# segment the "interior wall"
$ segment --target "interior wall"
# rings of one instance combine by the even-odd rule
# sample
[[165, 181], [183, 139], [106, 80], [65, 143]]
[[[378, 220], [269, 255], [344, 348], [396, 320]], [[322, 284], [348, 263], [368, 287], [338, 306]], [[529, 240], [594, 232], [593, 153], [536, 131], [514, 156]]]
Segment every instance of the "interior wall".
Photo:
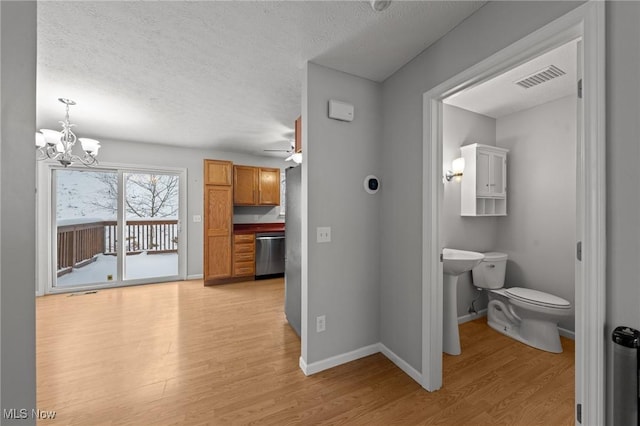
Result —
[[[101, 163], [124, 164], [143, 166], [149, 166], [183, 168], [187, 168], [187, 236], [188, 240], [187, 255], [188, 260], [187, 269], [187, 276], [196, 277], [201, 276], [203, 272], [203, 222], [193, 222], [193, 215], [203, 215], [203, 159], [215, 159], [232, 161], [236, 164], [279, 168], [283, 170], [290, 165], [282, 159], [271, 157], [265, 157], [211, 150], [188, 148], [183, 148], [172, 146], [111, 140], [101, 140], [102, 147], [98, 158]], [[284, 217], [280, 215], [280, 206], [275, 207], [244, 207], [234, 209], [234, 223], [267, 222], [284, 222]]]
[[[618, 326], [629, 326], [640, 330], [640, 286], [637, 281], [640, 274], [640, 263], [637, 258], [640, 251], [640, 169], [637, 164], [640, 157], [640, 145], [637, 140], [640, 133], [640, 83], [638, 79], [640, 72], [640, 25], [640, 2], [606, 2], [606, 104], [607, 206], [606, 210], [607, 220], [606, 320], [607, 324], [604, 337], [611, 354], [611, 331]], [[611, 357], [608, 361], [608, 395], [612, 396], [611, 371]]]
[[[440, 236], [443, 247], [482, 252], [495, 251], [498, 229], [495, 217], [469, 217], [460, 215], [461, 203], [461, 184], [455, 179], [443, 182], [443, 189], [442, 212], [440, 224]], [[443, 104], [443, 171], [450, 170], [452, 161], [462, 155], [459, 147], [476, 143], [494, 146], [496, 142], [496, 122], [494, 118], [475, 113], [458, 107]], [[474, 305], [477, 311], [486, 308], [487, 304], [486, 294], [480, 292], [473, 286], [471, 272], [467, 272], [459, 276], [457, 288], [457, 301], [458, 317], [467, 315], [474, 299], [479, 298]]]
[[422, 371], [422, 287], [422, 197], [430, 197], [428, 184], [422, 183], [423, 167], [422, 160], [423, 94], [443, 82], [513, 43], [578, 6], [581, 2], [518, 2], [489, 2], [447, 34], [383, 82], [383, 121], [382, 174], [385, 189], [382, 193], [381, 232], [382, 249], [381, 262], [381, 342], [418, 371]]
[[[497, 219], [498, 229], [497, 250], [509, 254], [505, 279], [507, 287], [524, 287], [542, 291], [564, 298], [575, 305], [576, 183], [576, 96], [569, 96], [497, 119], [496, 145], [509, 149], [507, 173], [508, 197], [508, 215]], [[574, 314], [560, 321], [560, 327], [574, 332]]]
[[[0, 219], [0, 343], [1, 347], [0, 368], [2, 373], [0, 409], [4, 410], [17, 409], [26, 409], [30, 415], [25, 419], [1, 419], [2, 425], [35, 425], [35, 419], [30, 416], [31, 410], [36, 407], [35, 334], [35, 300], [34, 296], [35, 280], [35, 176], [34, 143], [36, 103], [36, 2], [0, 2], [0, 100], [1, 104], [0, 123], [0, 203], [2, 207]], [[55, 407], [38, 407], [42, 409], [55, 409]]]
[[[380, 84], [308, 62], [305, 85], [303, 125], [305, 129], [305, 162], [303, 166], [303, 193], [307, 193], [303, 214], [307, 210], [307, 235], [306, 260], [303, 247], [303, 261], [307, 270], [303, 274], [303, 301], [307, 298], [306, 338], [306, 352], [304, 346], [302, 356], [307, 365], [368, 346], [379, 342], [379, 325], [380, 193], [385, 192], [386, 182], [382, 179], [379, 193], [370, 196], [364, 189], [364, 179], [368, 174], [379, 174], [382, 113]], [[328, 119], [328, 102], [331, 98], [352, 104], [356, 108], [352, 123]], [[316, 243], [316, 227], [331, 226], [331, 243]], [[326, 332], [316, 333], [316, 317], [320, 315], [326, 315]]]

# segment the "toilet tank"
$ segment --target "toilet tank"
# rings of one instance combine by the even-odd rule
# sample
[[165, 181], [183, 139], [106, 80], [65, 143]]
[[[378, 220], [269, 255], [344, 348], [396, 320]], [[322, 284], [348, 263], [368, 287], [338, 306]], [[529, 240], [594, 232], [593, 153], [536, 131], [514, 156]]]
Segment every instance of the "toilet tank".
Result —
[[485, 257], [477, 266], [472, 269], [473, 285], [479, 288], [492, 289], [502, 288], [504, 286], [506, 266], [508, 256], [504, 253], [494, 252], [490, 252], [486, 253], [483, 253]]

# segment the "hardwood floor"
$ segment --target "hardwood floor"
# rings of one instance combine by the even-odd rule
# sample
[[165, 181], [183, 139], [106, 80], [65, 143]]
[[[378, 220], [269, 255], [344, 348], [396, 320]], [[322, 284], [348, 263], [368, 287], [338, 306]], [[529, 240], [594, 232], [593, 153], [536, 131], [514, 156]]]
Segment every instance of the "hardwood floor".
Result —
[[55, 420], [41, 420], [38, 424], [109, 425], [220, 424], [347, 424], [378, 425], [396, 424], [499, 425], [574, 425], [574, 342], [563, 338], [564, 354], [554, 355], [528, 347], [491, 330], [482, 318], [461, 326], [462, 356], [444, 356], [444, 389], [429, 394], [381, 354], [377, 354], [306, 378], [298, 367], [300, 341], [287, 324], [283, 314], [283, 280], [273, 280], [205, 287], [201, 280], [103, 290], [95, 294], [46, 296], [37, 299], [37, 351], [38, 409], [57, 411]]

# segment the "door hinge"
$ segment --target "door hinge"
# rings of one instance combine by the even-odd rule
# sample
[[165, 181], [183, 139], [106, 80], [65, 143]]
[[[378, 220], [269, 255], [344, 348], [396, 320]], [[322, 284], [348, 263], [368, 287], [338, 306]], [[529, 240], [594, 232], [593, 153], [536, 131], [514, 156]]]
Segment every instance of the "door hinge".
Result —
[[440, 262], [443, 262], [443, 253], [440, 253]]
[[576, 253], [577, 259], [578, 261], [582, 261], [582, 242], [580, 241], [577, 242]]
[[578, 98], [581, 99], [582, 99], [583, 95], [583, 88], [582, 79], [581, 79], [579, 80], [578, 81], [578, 85], [577, 83], [578, 89]]
[[579, 423], [582, 423], [582, 404], [577, 404], [576, 413], [576, 418]]

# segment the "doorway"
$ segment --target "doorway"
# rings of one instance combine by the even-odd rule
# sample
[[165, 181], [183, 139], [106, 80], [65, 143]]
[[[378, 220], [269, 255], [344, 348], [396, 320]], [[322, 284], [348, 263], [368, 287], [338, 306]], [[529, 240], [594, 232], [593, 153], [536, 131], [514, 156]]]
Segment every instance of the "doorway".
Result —
[[[39, 294], [86, 290], [184, 279], [186, 271], [186, 235], [181, 226], [186, 207], [186, 170], [142, 169], [118, 167], [82, 168], [62, 168], [55, 165], [47, 165], [40, 168], [39, 184], [50, 189], [47, 194], [41, 192], [39, 198], [39, 229], [48, 229], [49, 238], [39, 238], [40, 253], [48, 253], [48, 267], [39, 269]], [[46, 252], [42, 247], [46, 243]]]
[[433, 392], [442, 386], [442, 342], [443, 286], [442, 265], [439, 258], [442, 248], [439, 228], [442, 216], [443, 136], [443, 100], [486, 81], [573, 40], [582, 40], [578, 50], [578, 72], [585, 71], [582, 80], [583, 96], [577, 107], [576, 220], [576, 245], [582, 248], [575, 269], [575, 302], [576, 326], [576, 418], [579, 422], [598, 424], [604, 423], [604, 341], [600, 333], [604, 326], [605, 215], [604, 100], [604, 7], [596, 2], [589, 2], [424, 94], [423, 172], [426, 191], [423, 206], [423, 325], [423, 340], [422, 385]]

